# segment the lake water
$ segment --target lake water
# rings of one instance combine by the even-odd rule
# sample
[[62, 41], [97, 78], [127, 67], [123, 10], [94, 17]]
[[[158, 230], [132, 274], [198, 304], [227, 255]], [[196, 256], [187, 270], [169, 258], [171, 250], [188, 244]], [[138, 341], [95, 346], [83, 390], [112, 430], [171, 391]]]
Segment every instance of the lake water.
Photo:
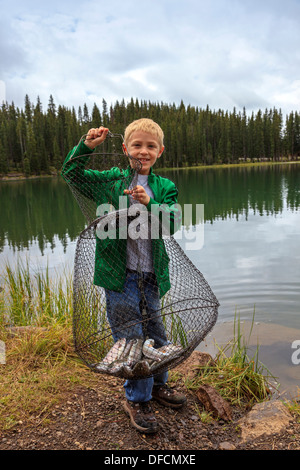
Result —
[[[259, 358], [279, 380], [282, 388], [292, 394], [300, 384], [300, 364], [295, 363], [300, 354], [300, 165], [285, 165], [213, 169], [170, 170], [159, 173], [172, 179], [179, 189], [179, 202], [183, 208], [190, 203], [194, 209], [197, 204], [204, 204], [204, 221], [201, 226], [195, 209], [191, 218], [185, 217], [184, 223], [190, 237], [201, 227], [205, 238], [198, 248], [187, 250], [187, 254], [209, 283], [220, 302], [219, 320], [211, 335], [200, 347], [210, 351], [214, 338], [220, 344], [232, 335], [235, 312], [239, 315], [247, 330], [255, 310], [255, 328], [251, 341], [254, 347], [258, 339], [260, 345]], [[51, 273], [61, 272], [65, 268], [72, 270], [77, 237], [85, 225], [85, 221], [69, 189], [61, 177], [22, 181], [0, 182], [0, 276], [6, 261], [14, 264], [19, 259], [27, 258], [35, 269], [42, 269], [48, 264]], [[299, 339], [299, 355], [292, 346]], [[186, 249], [185, 239], [178, 239], [179, 243]]]

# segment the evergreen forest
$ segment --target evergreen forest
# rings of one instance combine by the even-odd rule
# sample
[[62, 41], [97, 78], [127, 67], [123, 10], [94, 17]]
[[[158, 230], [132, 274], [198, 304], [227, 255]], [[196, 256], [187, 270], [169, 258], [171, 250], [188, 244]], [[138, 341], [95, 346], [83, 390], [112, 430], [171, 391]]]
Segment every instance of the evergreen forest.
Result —
[[[148, 117], [159, 123], [165, 133], [165, 150], [162, 158], [158, 160], [156, 167], [189, 167], [203, 165], [260, 161], [300, 160], [300, 113], [292, 112], [284, 117], [280, 110], [272, 109], [261, 110], [247, 114], [245, 107], [242, 112], [237, 112], [235, 108], [231, 111], [211, 110], [208, 106], [204, 109], [180, 103], [180, 105], [140, 101], [132, 99], [127, 103], [123, 100], [109, 106], [103, 98], [100, 108], [95, 102], [91, 110], [86, 104], [76, 110], [55, 103], [51, 94], [45, 111], [39, 97], [34, 104], [26, 94], [23, 109], [16, 108], [14, 103], [3, 102], [0, 109], [0, 176], [13, 173], [29, 175], [52, 174], [58, 172], [69, 150], [73, 148], [90, 127], [106, 126], [111, 132], [123, 134], [127, 124], [141, 117]], [[104, 143], [109, 152], [110, 141]]]

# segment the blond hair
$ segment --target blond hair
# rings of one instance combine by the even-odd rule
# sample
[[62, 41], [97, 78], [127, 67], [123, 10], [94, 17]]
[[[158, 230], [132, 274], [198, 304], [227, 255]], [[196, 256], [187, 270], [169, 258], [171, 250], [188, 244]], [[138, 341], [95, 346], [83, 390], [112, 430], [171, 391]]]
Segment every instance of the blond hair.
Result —
[[140, 119], [136, 120], [131, 123], [127, 126], [125, 130], [124, 139], [125, 145], [127, 145], [133, 132], [137, 131], [141, 131], [149, 133], [156, 137], [158, 141], [161, 148], [163, 147], [164, 134], [160, 126], [155, 122], [151, 119], [145, 118]]

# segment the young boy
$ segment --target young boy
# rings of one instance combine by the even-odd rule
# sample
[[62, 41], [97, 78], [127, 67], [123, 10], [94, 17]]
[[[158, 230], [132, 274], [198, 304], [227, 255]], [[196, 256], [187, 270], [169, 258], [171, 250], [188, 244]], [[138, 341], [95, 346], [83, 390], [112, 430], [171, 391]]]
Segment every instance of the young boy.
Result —
[[[168, 269], [168, 258], [161, 238], [151, 239], [149, 236], [145, 238], [121, 240], [97, 241], [94, 283], [105, 288], [107, 315], [115, 342], [125, 336], [127, 340], [142, 338], [145, 332], [143, 329], [140, 280], [142, 279], [143, 297], [146, 303], [148, 317], [146, 327], [147, 336], [155, 340], [155, 347], [160, 347], [168, 343], [162, 320], [157, 314], [160, 309], [160, 298], [171, 288]], [[180, 216], [176, 208], [178, 190], [170, 180], [154, 174], [152, 167], [164, 151], [163, 132], [159, 125], [150, 119], [140, 119], [129, 124], [125, 131], [123, 147], [124, 153], [140, 161], [142, 165], [135, 185], [124, 188], [120, 185], [114, 185], [114, 192], [119, 196], [123, 194], [128, 195], [130, 202], [142, 204], [149, 212], [159, 214], [159, 211], [167, 211], [170, 223], [170, 234], [175, 232]], [[152, 433], [157, 431], [158, 425], [150, 404], [151, 397], [167, 406], [178, 408], [186, 402], [186, 397], [165, 385], [169, 374], [165, 372], [153, 377], [139, 380], [127, 380], [124, 385], [126, 398], [124, 408], [135, 428], [144, 433]], [[80, 173], [90, 189], [95, 184], [103, 184], [104, 178], [117, 177], [120, 170], [115, 168], [107, 172], [98, 172], [90, 170], [84, 170], [79, 158], [70, 163], [70, 157], [75, 155], [71, 151], [64, 162], [62, 174], [72, 185], [72, 175]], [[107, 138], [108, 128], [99, 127], [90, 129], [85, 140], [77, 150], [76, 157], [90, 153]], [[118, 255], [119, 259], [113, 275], [110, 262], [113, 253]], [[124, 326], [124, 314], [129, 321], [130, 327]], [[129, 159], [132, 166], [134, 160]]]

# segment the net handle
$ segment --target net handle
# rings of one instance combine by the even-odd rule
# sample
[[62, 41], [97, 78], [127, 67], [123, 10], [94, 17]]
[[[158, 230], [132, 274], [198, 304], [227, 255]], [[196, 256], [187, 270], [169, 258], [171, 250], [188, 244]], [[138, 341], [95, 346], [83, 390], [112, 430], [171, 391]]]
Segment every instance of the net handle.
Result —
[[[104, 156], [117, 156], [128, 157], [133, 163], [133, 168], [138, 174], [142, 167], [142, 164], [139, 159], [133, 157], [128, 153], [127, 155], [123, 153], [115, 152], [94, 152], [93, 155]], [[76, 150], [82, 141], [86, 138], [88, 134], [83, 134], [85, 135], [82, 135], [78, 143], [74, 148], [73, 152], [69, 160], [70, 161], [74, 160], [83, 156], [92, 156], [89, 154], [85, 154], [74, 157], [73, 156]], [[112, 138], [120, 138], [122, 142], [123, 144], [124, 142], [124, 138], [122, 134], [114, 133], [108, 130], [107, 137]]]
[[[107, 135], [107, 137], [112, 138], [120, 138], [122, 142], [123, 144], [124, 142], [124, 138], [122, 134], [114, 133], [112, 133], [112, 132], [108, 130]], [[80, 139], [78, 144], [84, 139], [88, 136], [88, 133], [87, 133], [83, 135], [82, 136]]]

